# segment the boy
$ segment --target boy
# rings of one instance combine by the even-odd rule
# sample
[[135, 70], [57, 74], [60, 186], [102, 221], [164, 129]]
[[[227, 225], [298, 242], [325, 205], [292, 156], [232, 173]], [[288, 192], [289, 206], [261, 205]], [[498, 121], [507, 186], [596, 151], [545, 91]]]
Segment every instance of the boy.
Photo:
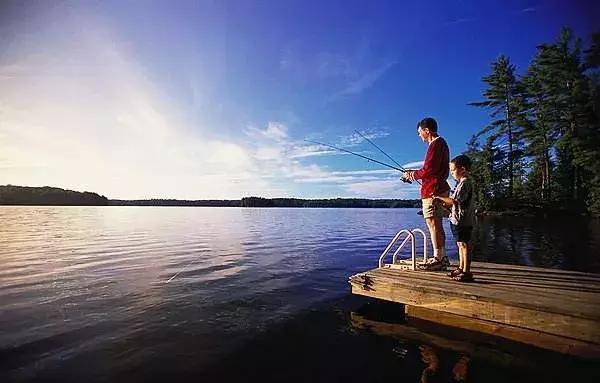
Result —
[[458, 182], [454, 192], [451, 197], [434, 196], [433, 198], [441, 201], [451, 206], [450, 224], [452, 232], [456, 240], [459, 254], [459, 267], [448, 274], [452, 279], [462, 282], [469, 282], [473, 281], [473, 276], [470, 271], [471, 257], [468, 244], [470, 240], [474, 219], [474, 207], [473, 186], [468, 176], [471, 165], [471, 160], [465, 155], [459, 155], [450, 161], [449, 167], [452, 177]]

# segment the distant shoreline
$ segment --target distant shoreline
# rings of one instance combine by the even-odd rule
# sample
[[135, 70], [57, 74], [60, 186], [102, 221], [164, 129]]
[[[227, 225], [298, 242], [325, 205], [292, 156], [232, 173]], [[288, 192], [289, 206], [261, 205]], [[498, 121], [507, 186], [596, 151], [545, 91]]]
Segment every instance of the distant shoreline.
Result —
[[148, 199], [128, 200], [110, 199], [97, 193], [87, 192], [80, 192], [53, 187], [31, 187], [8, 185], [0, 185], [0, 205], [9, 206], [153, 206], [176, 207], [272, 207], [315, 208], [416, 208], [421, 207], [421, 200], [385, 199], [369, 199], [347, 198], [317, 199], [280, 198], [245, 197], [239, 200], [188, 200], [166, 199]]

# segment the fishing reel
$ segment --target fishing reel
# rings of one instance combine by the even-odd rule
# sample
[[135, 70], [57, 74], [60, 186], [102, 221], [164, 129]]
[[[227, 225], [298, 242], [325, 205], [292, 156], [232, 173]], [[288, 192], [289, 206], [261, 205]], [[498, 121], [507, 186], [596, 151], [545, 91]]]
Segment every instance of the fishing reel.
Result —
[[405, 183], [412, 184], [412, 180], [411, 182], [408, 178], [402, 177], [401, 176], [401, 181]]

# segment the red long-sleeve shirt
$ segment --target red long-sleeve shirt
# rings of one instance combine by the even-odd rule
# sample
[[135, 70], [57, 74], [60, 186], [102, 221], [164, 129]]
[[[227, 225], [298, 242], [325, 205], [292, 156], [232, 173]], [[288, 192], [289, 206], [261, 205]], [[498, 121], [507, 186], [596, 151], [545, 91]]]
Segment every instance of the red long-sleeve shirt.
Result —
[[421, 199], [430, 198], [434, 195], [438, 196], [449, 191], [450, 187], [447, 182], [449, 174], [449, 149], [447, 143], [443, 138], [439, 136], [429, 144], [422, 168], [414, 172], [414, 179], [422, 179], [421, 194]]

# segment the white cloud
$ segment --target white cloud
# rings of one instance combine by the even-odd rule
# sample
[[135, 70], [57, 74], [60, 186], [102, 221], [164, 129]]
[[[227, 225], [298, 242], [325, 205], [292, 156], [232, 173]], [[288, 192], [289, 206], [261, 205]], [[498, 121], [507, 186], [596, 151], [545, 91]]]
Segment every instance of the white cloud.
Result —
[[378, 67], [365, 73], [360, 77], [348, 83], [346, 87], [332, 96], [328, 101], [333, 101], [342, 97], [346, 96], [359, 94], [363, 92], [373, 86], [379, 78], [383, 76], [390, 68], [397, 64], [397, 61], [389, 61]]
[[398, 178], [393, 179], [363, 181], [350, 183], [345, 186], [349, 194], [354, 197], [361, 198], [388, 198], [392, 199], [396, 198], [411, 199], [417, 199], [419, 187], [414, 184], [407, 184], [403, 182]]
[[267, 124], [266, 128], [262, 129], [252, 125], [247, 125], [245, 132], [249, 137], [256, 139], [265, 139], [275, 141], [280, 141], [285, 140], [288, 136], [287, 131], [287, 127], [283, 124], [279, 122], [269, 121]]
[[[50, 185], [72, 189], [94, 191], [112, 198], [173, 198], [190, 199], [235, 198], [251, 195], [270, 197], [283, 196], [300, 196], [295, 191], [307, 184], [330, 187], [341, 195], [370, 195], [380, 198], [399, 191], [390, 186], [398, 183], [397, 172], [386, 170], [334, 170], [309, 162], [320, 156], [347, 155], [328, 148], [295, 140], [288, 126], [280, 121], [269, 121], [262, 127], [251, 125], [244, 127], [245, 137], [223, 138], [209, 126], [195, 126], [183, 119], [178, 106], [159, 89], [118, 36], [113, 35], [92, 18], [78, 16], [75, 11], [66, 15], [60, 26], [42, 27], [37, 33], [17, 34], [14, 46], [18, 47], [0, 58], [0, 176], [2, 183], [35, 186]], [[384, 137], [387, 133], [379, 128], [364, 132], [369, 139]], [[360, 141], [352, 136], [338, 145], [354, 145]]]
[[[0, 62], [0, 177], [4, 183], [35, 186], [52, 185], [71, 189], [96, 191], [111, 198], [144, 198], [159, 197], [182, 198], [238, 198], [249, 193], [268, 196], [273, 187], [257, 173], [254, 155], [245, 146], [217, 138], [206, 129], [191, 129], [178, 116], [177, 107], [157, 89], [119, 40], [88, 17], [84, 20], [71, 16], [64, 19], [64, 31], [42, 30], [35, 34], [18, 34], [15, 45], [21, 48], [2, 58]], [[264, 133], [274, 139], [283, 139], [286, 135], [284, 127], [273, 124]]]
[[408, 169], [419, 169], [423, 166], [424, 162], [425, 161], [413, 161], [415, 162], [410, 162], [403, 165], [402, 166], [403, 168]]
[[367, 141], [366, 139], [373, 141], [374, 140], [388, 136], [389, 136], [389, 132], [382, 128], [373, 128], [359, 133], [355, 132], [349, 135], [341, 137], [339, 145], [346, 147], [356, 146], [361, 144]]

